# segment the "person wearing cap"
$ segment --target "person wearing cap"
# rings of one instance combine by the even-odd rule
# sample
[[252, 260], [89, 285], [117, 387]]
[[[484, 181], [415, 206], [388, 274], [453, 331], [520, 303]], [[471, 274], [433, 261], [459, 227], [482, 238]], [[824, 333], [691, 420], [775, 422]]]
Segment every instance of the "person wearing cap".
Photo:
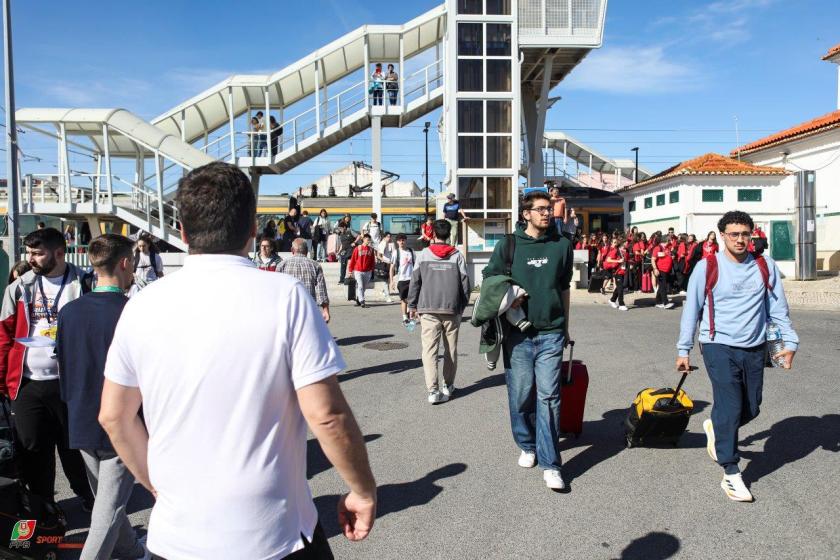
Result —
[[469, 220], [461, 208], [460, 202], [456, 199], [456, 195], [450, 192], [447, 196], [447, 201], [443, 208], [444, 217], [450, 224], [451, 228], [448, 241], [448, 245], [456, 246], [458, 237], [459, 225], [459, 220], [463, 219], [465, 222]]

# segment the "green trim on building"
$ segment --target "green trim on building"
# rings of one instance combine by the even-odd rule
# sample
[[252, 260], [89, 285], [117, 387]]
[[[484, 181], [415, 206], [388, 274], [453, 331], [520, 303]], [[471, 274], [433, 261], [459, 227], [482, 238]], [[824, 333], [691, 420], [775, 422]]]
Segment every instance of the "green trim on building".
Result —
[[819, 215], [818, 217], [827, 217], [840, 216], [840, 212], [833, 212], [831, 213], [827, 213]]
[[679, 220], [680, 216], [673, 216], [675, 217], [670, 217], [652, 220], [636, 222], [629, 223], [630, 226], [647, 224], [666, 221], [671, 220]]

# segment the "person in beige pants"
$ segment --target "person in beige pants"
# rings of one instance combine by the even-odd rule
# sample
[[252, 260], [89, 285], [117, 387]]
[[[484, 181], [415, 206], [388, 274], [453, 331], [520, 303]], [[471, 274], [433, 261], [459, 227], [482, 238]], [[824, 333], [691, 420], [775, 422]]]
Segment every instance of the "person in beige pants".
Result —
[[[447, 243], [451, 230], [450, 222], [438, 219], [433, 225], [435, 241], [417, 256], [408, 291], [408, 306], [410, 317], [414, 320], [419, 314], [421, 329], [422, 358], [429, 403], [436, 404], [448, 401], [454, 392], [454, 384], [457, 366], [457, 350], [458, 332], [463, 311], [469, 300], [471, 288], [463, 255], [453, 246]], [[444, 358], [442, 371], [443, 383], [439, 385], [437, 367], [438, 351], [442, 341], [444, 351]]]

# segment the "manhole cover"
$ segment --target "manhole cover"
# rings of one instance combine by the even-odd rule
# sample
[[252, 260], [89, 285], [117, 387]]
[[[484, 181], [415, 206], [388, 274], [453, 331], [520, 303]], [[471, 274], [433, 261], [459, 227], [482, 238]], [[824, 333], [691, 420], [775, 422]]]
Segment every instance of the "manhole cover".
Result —
[[409, 344], [397, 342], [371, 342], [369, 343], [363, 344], [363, 348], [381, 351], [398, 350], [407, 348]]

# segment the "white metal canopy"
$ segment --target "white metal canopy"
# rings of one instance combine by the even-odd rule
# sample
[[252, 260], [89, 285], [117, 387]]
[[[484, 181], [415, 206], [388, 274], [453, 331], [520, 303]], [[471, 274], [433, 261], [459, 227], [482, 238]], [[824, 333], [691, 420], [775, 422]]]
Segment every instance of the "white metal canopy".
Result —
[[111, 157], [141, 157], [152, 156], [155, 151], [188, 168], [194, 168], [215, 161], [212, 157], [181, 141], [180, 137], [168, 133], [150, 124], [127, 110], [118, 108], [108, 109], [27, 108], [16, 111], [17, 123], [24, 127], [44, 131], [37, 125], [46, 125], [63, 127], [68, 137], [83, 136], [89, 138], [95, 151], [101, 154], [105, 153], [103, 125], [108, 127], [108, 151]]
[[[592, 148], [563, 132], [555, 131], [545, 132], [545, 147], [561, 152], [576, 162], [602, 174], [613, 174], [619, 169], [623, 177], [633, 180], [635, 161], [628, 159], [610, 159]], [[639, 166], [639, 181], [652, 175], [650, 171]]]

